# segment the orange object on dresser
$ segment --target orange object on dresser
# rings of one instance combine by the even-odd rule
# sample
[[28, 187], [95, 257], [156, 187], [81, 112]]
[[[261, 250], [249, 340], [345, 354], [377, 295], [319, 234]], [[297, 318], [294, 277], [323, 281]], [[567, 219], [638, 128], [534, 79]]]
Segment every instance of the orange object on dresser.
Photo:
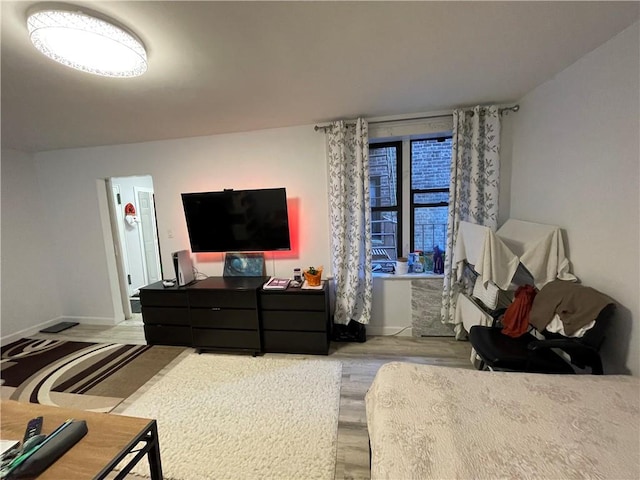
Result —
[[321, 278], [323, 270], [322, 266], [319, 267], [310, 267], [304, 270], [304, 277], [307, 282], [309, 286], [321, 286]]

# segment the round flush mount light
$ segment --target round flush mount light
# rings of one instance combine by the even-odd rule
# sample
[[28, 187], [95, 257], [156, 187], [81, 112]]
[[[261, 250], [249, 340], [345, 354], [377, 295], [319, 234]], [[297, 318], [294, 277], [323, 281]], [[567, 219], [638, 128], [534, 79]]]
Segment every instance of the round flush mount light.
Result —
[[36, 10], [29, 14], [27, 24], [31, 41], [38, 50], [48, 57], [60, 63], [75, 69], [98, 75], [110, 77], [135, 77], [143, 74], [147, 69], [147, 56], [143, 44], [131, 33], [109, 21], [83, 12], [57, 7], [52, 9]]

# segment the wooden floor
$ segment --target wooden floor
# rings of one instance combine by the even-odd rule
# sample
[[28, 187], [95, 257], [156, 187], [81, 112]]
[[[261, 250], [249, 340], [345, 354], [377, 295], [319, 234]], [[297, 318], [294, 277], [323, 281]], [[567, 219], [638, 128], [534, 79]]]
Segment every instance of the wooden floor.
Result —
[[[329, 356], [324, 358], [340, 360], [343, 366], [338, 433], [337, 461], [335, 479], [369, 479], [369, 454], [364, 397], [380, 366], [391, 361], [399, 361], [467, 368], [472, 368], [469, 358], [471, 349], [467, 342], [460, 342], [451, 338], [439, 337], [418, 338], [394, 336], [370, 336], [365, 343], [332, 343]], [[32, 338], [49, 338], [106, 343], [146, 344], [139, 316], [115, 326], [103, 326], [79, 325], [58, 334], [36, 334]], [[274, 353], [266, 356], [279, 356]]]

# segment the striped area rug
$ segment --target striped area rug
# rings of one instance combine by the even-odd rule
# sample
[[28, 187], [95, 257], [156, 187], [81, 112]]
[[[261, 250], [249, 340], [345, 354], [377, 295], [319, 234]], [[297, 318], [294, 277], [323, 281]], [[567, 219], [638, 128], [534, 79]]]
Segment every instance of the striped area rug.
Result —
[[0, 365], [2, 382], [0, 393], [2, 398], [99, 412], [109, 412], [143, 385], [184, 351], [183, 347], [91, 343], [55, 340], [21, 339], [2, 348]]

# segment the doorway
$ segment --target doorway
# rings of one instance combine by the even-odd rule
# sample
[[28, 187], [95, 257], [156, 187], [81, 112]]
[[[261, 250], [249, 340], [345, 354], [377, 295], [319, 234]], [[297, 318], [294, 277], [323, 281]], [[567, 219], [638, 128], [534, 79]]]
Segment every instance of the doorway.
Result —
[[140, 319], [139, 289], [144, 286], [162, 280], [162, 273], [152, 177], [146, 176], [112, 177], [107, 180], [107, 189], [110, 199], [110, 212], [115, 248], [118, 259], [118, 276], [125, 320]]

